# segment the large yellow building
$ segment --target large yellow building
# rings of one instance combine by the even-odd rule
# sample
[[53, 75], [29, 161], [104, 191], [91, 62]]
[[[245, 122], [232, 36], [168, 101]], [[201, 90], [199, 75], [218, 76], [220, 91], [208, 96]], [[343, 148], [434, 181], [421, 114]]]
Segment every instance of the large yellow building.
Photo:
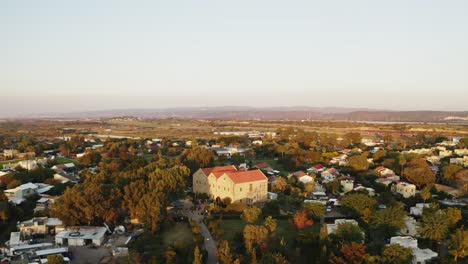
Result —
[[199, 169], [193, 176], [193, 191], [196, 193], [203, 193], [207, 194], [214, 199], [223, 199], [229, 197], [232, 202], [240, 202], [250, 204], [267, 200], [267, 177], [259, 170], [237, 170], [235, 166], [221, 166], [223, 167], [203, 168]]

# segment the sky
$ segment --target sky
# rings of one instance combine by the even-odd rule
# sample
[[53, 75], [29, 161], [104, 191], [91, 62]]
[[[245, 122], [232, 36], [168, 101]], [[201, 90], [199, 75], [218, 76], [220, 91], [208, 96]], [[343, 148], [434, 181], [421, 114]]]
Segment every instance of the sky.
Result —
[[0, 117], [46, 112], [69, 112], [108, 109], [153, 108], [230, 105], [263, 107], [274, 106], [351, 107], [400, 110], [468, 110], [468, 1], [395, 0], [391, 1], [360, 0], [312, 1], [239, 0], [233, 1], [206, 0], [180, 1], [120, 1], [116, 0], [42, 1], [5, 0], [0, 2]]

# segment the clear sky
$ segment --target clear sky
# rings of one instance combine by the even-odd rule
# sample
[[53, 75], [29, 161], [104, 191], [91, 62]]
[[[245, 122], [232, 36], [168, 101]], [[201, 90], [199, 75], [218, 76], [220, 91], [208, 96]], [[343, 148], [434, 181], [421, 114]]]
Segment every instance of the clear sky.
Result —
[[388, 109], [468, 110], [468, 1], [392, 0], [293, 1], [255, 0], [138, 1], [96, 0], [86, 1], [6, 0], [0, 2], [0, 116], [32, 112], [64, 112], [116, 108], [156, 108], [163, 107], [241, 105], [256, 106], [337, 106]]

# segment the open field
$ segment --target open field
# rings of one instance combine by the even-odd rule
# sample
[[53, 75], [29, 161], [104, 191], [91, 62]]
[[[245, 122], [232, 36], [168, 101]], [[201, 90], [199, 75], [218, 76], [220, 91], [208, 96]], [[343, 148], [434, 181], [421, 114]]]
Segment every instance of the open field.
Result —
[[419, 132], [434, 133], [439, 133], [449, 136], [468, 136], [468, 126], [460, 124], [435, 124], [413, 123], [400, 124], [349, 122], [319, 121], [284, 121], [220, 120], [180, 119], [131, 119], [127, 120], [117, 119], [56, 120], [49, 119], [47, 120], [29, 120], [13, 121], [0, 123], [0, 135], [7, 135], [18, 137], [31, 135], [36, 136], [40, 139], [48, 139], [66, 135], [59, 130], [63, 128], [91, 131], [103, 136], [107, 135], [152, 138], [170, 137], [177, 138], [213, 138], [219, 136], [213, 133], [217, 131], [258, 131], [262, 132], [273, 131], [284, 128], [302, 129], [308, 131], [315, 131], [319, 133], [335, 133], [339, 135], [349, 132], [359, 132], [365, 136], [372, 137], [377, 133], [414, 134]]

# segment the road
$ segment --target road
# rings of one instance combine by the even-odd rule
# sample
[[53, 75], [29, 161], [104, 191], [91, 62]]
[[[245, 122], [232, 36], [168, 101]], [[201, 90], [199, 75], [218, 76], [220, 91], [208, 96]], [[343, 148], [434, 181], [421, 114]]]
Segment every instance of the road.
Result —
[[[204, 209], [202, 208], [203, 209], [193, 211], [193, 212], [189, 210], [185, 210], [187, 217], [196, 222], [201, 228], [201, 234], [204, 238], [204, 243], [206, 251], [207, 249], [208, 255], [207, 264], [216, 264], [218, 263], [217, 254], [217, 247], [216, 242], [213, 238], [209, 230], [205, 224], [203, 223], [203, 219], [204, 217], [202, 213]], [[189, 201], [185, 201], [184, 200], [185, 208], [190, 208], [194, 205]]]

